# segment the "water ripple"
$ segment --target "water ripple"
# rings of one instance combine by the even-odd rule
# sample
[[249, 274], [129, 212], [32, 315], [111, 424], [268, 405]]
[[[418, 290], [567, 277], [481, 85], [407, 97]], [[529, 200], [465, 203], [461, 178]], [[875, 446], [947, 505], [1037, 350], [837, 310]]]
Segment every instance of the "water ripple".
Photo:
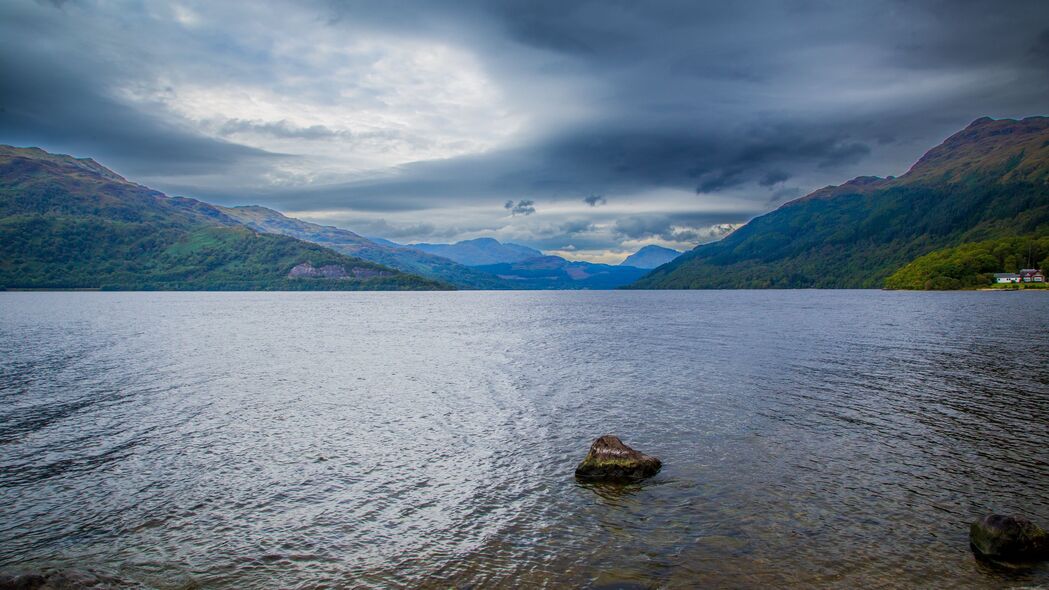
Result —
[[[89, 567], [152, 588], [616, 587], [885, 587], [991, 588], [1049, 586], [1049, 567], [1021, 573], [995, 572], [973, 561], [966, 544], [967, 522], [987, 511], [1022, 512], [1049, 525], [1049, 338], [1049, 297], [1042, 293], [739, 292], [447, 293], [0, 293], [0, 567]], [[614, 487], [577, 484], [571, 472], [593, 438], [608, 431], [665, 460], [664, 471], [640, 485]], [[1030, 334], [1017, 334], [1018, 317]]]

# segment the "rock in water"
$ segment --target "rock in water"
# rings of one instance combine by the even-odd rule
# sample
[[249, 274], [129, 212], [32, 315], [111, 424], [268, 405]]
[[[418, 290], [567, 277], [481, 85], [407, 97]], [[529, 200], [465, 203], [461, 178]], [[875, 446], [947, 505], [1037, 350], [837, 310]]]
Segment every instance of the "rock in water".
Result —
[[661, 469], [661, 461], [657, 458], [643, 454], [627, 446], [616, 436], [606, 435], [597, 439], [592, 445], [585, 459], [580, 463], [575, 472], [576, 477], [587, 480], [622, 481], [636, 481], [656, 474]]
[[142, 588], [139, 584], [135, 584], [110, 576], [89, 570], [70, 569], [64, 570], [45, 569], [40, 571], [16, 573], [6, 573], [0, 574], [0, 590], [109, 590]]
[[1049, 533], [1025, 518], [1018, 516], [988, 515], [970, 525], [970, 546], [977, 555], [998, 561], [1019, 562], [1043, 559], [1049, 556]]

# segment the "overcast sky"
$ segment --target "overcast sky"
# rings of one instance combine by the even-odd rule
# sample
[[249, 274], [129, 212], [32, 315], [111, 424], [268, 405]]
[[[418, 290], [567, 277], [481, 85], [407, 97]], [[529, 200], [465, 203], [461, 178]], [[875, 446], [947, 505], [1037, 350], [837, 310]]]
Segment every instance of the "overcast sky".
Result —
[[445, 242], [487, 235], [582, 259], [615, 262], [645, 243], [689, 248], [813, 189], [861, 175], [901, 175], [923, 152], [978, 117], [1019, 117], [1049, 114], [1049, 1], [709, 2], [434, 1], [160, 2], [3, 0], [0, 4], [0, 142], [93, 158], [135, 181], [164, 191], [229, 205], [262, 204], [299, 217], [401, 242]]

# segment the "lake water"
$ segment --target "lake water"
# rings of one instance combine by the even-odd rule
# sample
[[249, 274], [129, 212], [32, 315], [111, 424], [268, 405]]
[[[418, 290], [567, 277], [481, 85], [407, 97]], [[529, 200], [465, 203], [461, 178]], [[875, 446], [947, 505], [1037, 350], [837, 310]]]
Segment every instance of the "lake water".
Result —
[[[1000, 572], [974, 560], [967, 545], [967, 524], [985, 512], [1020, 512], [1049, 527], [1049, 293], [822, 291], [694, 292], [216, 293], [0, 293], [0, 568], [78, 567], [106, 571], [130, 582], [158, 588], [529, 587], [1049, 587], [1049, 565], [1027, 572]], [[636, 487], [589, 487], [576, 483], [572, 472], [594, 438], [607, 432], [664, 461], [661, 474]]]

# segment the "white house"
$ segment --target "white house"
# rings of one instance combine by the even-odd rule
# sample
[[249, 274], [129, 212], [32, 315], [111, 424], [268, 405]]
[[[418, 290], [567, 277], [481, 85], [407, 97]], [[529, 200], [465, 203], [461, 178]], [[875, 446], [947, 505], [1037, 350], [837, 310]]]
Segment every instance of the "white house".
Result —
[[994, 273], [995, 283], [1019, 283], [1021, 279], [1020, 275], [1015, 273]]

